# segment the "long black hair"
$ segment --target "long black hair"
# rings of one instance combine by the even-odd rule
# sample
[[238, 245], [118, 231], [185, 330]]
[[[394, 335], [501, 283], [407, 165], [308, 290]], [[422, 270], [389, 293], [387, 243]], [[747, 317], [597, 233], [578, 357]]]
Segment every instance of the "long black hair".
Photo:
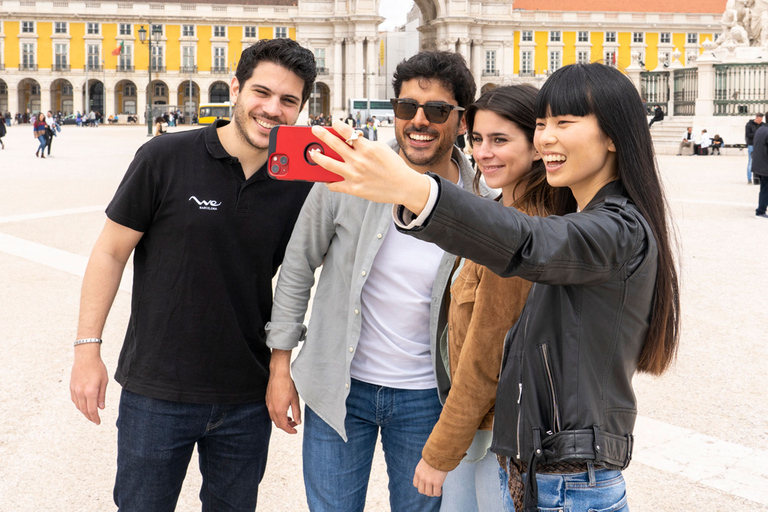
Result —
[[[532, 147], [536, 123], [534, 108], [538, 90], [530, 84], [499, 87], [489, 90], [467, 108], [466, 115], [467, 130], [470, 146], [473, 146], [472, 132], [474, 128], [477, 111], [490, 111], [515, 124], [525, 135], [528, 142]], [[540, 159], [533, 162], [531, 168], [518, 182], [514, 191], [517, 198], [512, 206], [529, 214], [542, 216], [551, 214], [562, 215], [576, 211], [576, 202], [569, 188], [553, 188], [547, 182], [544, 161]], [[473, 183], [475, 192], [479, 192], [479, 184], [482, 173], [478, 170]], [[521, 192], [517, 193], [519, 187]]]
[[535, 107], [537, 118], [564, 115], [586, 116], [591, 114], [596, 117], [599, 127], [614, 142], [618, 176], [631, 200], [649, 224], [658, 247], [658, 269], [648, 331], [638, 364], [638, 371], [659, 375], [667, 369], [676, 354], [679, 336], [680, 318], [679, 279], [672, 247], [674, 238], [667, 214], [668, 206], [663, 192], [651, 138], [641, 98], [631, 81], [617, 69], [597, 63], [568, 65], [558, 70], [542, 85]]

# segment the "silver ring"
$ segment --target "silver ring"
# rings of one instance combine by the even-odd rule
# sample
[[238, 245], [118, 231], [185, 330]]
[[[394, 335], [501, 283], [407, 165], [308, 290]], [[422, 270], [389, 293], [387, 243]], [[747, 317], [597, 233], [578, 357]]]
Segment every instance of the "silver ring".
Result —
[[345, 143], [349, 145], [350, 147], [354, 148], [354, 143], [359, 137], [359, 132], [355, 130], [350, 136], [349, 138], [345, 140]]

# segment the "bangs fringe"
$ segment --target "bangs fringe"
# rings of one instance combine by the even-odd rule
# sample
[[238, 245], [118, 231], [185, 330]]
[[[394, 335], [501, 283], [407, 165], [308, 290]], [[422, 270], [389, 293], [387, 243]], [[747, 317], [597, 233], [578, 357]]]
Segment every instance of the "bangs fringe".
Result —
[[591, 88], [584, 65], [574, 64], [559, 69], [544, 83], [537, 98], [535, 112], [536, 118], [544, 118], [550, 116], [572, 115], [582, 117], [594, 113], [594, 108], [591, 99]]

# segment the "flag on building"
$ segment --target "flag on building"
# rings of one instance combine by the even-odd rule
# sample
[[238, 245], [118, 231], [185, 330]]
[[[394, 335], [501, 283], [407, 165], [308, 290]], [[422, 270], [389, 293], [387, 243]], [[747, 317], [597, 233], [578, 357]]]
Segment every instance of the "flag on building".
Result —
[[114, 56], [119, 56], [122, 52], [124, 45], [124, 41], [121, 41], [120, 45], [119, 45], [110, 53]]

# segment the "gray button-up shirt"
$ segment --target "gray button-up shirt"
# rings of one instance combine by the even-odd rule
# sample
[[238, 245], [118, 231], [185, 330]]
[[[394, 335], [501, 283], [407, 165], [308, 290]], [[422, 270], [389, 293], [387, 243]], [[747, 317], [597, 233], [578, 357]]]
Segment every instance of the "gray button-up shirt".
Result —
[[[292, 365], [292, 375], [298, 392], [306, 404], [347, 441], [344, 425], [350, 382], [350, 365], [356, 351], [361, 329], [361, 293], [376, 255], [390, 226], [392, 205], [375, 203], [349, 195], [331, 192], [324, 185], [316, 185], [306, 200], [286, 250], [275, 293], [271, 321], [267, 326], [267, 345], [272, 349], [291, 350], [306, 340]], [[455, 262], [455, 256], [446, 253], [441, 260], [433, 287], [429, 320], [431, 338], [430, 347], [438, 394], [443, 402], [450, 387], [449, 373], [438, 346], [438, 333], [445, 324], [447, 308], [442, 304], [449, 278]], [[465, 190], [472, 190], [474, 171], [461, 151], [454, 146], [452, 157], [458, 163]], [[323, 265], [314, 297], [311, 319], [308, 329], [303, 324], [315, 278], [315, 270]], [[481, 184], [481, 196], [493, 195], [492, 191]], [[388, 143], [396, 152], [399, 148], [394, 140]]]

